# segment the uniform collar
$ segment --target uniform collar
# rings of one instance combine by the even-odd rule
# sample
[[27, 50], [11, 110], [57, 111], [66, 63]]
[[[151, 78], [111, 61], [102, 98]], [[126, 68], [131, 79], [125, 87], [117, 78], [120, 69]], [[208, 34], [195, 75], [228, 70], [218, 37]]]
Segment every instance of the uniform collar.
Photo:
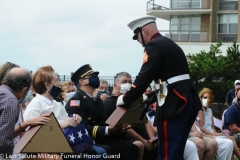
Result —
[[85, 93], [91, 98], [93, 98], [93, 96], [89, 95], [86, 91]]
[[83, 92], [91, 98], [95, 98], [86, 92], [80, 89], [78, 89], [78, 91], [82, 91]]
[[155, 39], [157, 37], [162, 35], [159, 33], [155, 33], [157, 34], [154, 34], [150, 40], [151, 41]]

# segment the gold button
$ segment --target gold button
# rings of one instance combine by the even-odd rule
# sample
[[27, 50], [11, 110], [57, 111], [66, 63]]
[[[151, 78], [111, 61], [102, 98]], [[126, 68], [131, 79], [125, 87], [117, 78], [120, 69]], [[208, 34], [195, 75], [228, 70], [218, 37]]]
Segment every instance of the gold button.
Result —
[[88, 116], [88, 120], [91, 120], [90, 116], [89, 118]]

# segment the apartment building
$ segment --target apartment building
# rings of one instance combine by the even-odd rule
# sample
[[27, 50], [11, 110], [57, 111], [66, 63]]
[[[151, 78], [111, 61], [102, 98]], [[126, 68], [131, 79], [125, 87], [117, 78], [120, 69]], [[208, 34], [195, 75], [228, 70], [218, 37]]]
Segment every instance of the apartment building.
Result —
[[240, 44], [240, 25], [238, 22], [240, 21], [239, 10], [239, 0], [169, 0], [169, 7], [161, 6], [162, 2], [167, 0], [150, 0], [147, 4], [147, 15], [152, 15], [158, 18], [163, 19], [169, 21], [169, 31], [161, 30], [161, 26], [158, 26], [161, 34], [171, 39], [181, 46], [185, 53], [198, 53], [202, 50], [209, 51], [209, 45], [220, 41], [224, 44], [221, 48], [223, 55], [226, 54], [226, 49], [233, 44], [233, 40]]

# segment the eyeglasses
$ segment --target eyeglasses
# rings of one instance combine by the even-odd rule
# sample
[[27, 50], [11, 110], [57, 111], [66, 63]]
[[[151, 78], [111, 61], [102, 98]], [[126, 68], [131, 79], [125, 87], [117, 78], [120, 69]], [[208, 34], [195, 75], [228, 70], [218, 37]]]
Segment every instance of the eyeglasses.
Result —
[[205, 96], [206, 97], [202, 97], [205, 99], [209, 98]]

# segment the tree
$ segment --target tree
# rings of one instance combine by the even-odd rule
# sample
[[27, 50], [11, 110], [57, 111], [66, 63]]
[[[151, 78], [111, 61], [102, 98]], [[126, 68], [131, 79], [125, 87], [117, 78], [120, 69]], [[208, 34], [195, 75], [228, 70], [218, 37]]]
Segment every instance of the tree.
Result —
[[204, 51], [200, 51], [200, 53], [194, 54], [189, 54], [187, 55], [190, 72], [191, 80], [192, 78], [198, 88], [198, 90], [200, 90], [205, 87], [209, 88], [214, 91], [213, 92], [215, 96], [215, 101], [216, 103], [217, 101], [220, 106], [220, 103], [225, 103], [225, 98], [228, 91], [232, 88], [233, 88], [233, 84], [236, 79], [239, 79], [240, 69], [240, 61], [239, 63], [240, 58], [239, 45], [237, 45], [235, 41], [232, 46], [227, 49], [227, 55], [223, 57], [221, 50], [219, 49], [222, 45], [221, 41], [215, 45], [211, 45], [210, 47], [210, 51], [208, 52]]

